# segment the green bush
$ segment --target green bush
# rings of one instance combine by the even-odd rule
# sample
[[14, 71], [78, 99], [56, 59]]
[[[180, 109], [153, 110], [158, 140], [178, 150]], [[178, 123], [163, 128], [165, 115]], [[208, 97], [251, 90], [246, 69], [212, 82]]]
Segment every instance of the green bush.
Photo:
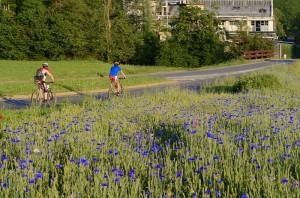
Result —
[[281, 86], [281, 84], [278, 77], [276, 75], [272, 74], [253, 74], [255, 75], [245, 76], [236, 81], [233, 86], [233, 91], [236, 92], [244, 91], [248, 91], [252, 89], [261, 89], [259, 90], [268, 89], [275, 89]]

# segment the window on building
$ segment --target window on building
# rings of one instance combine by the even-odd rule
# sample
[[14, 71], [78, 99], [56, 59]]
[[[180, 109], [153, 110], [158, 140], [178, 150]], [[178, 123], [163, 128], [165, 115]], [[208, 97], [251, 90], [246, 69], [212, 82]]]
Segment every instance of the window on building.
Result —
[[239, 21], [230, 21], [230, 25], [238, 25]]

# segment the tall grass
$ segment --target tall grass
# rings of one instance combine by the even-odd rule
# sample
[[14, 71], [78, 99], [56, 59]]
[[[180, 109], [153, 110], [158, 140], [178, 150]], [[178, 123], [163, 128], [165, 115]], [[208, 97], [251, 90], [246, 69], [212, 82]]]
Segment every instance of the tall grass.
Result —
[[[84, 100], [78, 105], [65, 102], [54, 108], [33, 108], [16, 111], [3, 110], [0, 114], [4, 117], [0, 122], [0, 128], [5, 137], [0, 140], [0, 185], [2, 197], [209, 197], [299, 197], [299, 150], [300, 142], [299, 87], [292, 92], [288, 89], [262, 91], [258, 89], [234, 94], [224, 92], [216, 93], [195, 92], [186, 90], [168, 89], [162, 92], [150, 92], [140, 97], [128, 97], [122, 100], [100, 101], [91, 97]], [[287, 83], [297, 84], [299, 80], [299, 65], [287, 68], [275, 69], [274, 72], [278, 71], [284, 82], [290, 71], [292, 75]]]

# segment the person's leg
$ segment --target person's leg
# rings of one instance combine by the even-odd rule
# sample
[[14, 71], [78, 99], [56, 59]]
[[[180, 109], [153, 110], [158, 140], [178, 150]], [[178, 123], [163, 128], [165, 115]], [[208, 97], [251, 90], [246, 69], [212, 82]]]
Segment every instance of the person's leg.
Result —
[[117, 88], [119, 94], [120, 92], [120, 81], [117, 81]]
[[44, 95], [44, 102], [47, 102], [48, 97], [47, 88], [45, 83], [42, 84]]

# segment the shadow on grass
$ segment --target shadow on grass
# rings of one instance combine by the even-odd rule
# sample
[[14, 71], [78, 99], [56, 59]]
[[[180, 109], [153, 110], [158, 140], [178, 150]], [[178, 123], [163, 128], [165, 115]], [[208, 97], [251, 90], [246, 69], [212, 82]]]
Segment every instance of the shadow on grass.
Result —
[[30, 104], [30, 102], [25, 100], [20, 100], [8, 98], [4, 97], [6, 96], [2, 97], [1, 95], [1, 97], [3, 100], [5, 104], [13, 105], [21, 107], [19, 106], [29, 106]]
[[7, 96], [2, 92], [0, 92], [0, 97], [4, 102], [6, 104], [20, 106], [29, 106], [30, 104], [31, 103], [25, 100], [22, 100], [12, 99]]
[[213, 86], [209, 87], [205, 87], [204, 90], [209, 93], [228, 93], [232, 94], [235, 93], [233, 86]]
[[79, 95], [85, 95], [83, 92], [75, 89], [70, 86], [62, 85], [58, 83], [54, 84], [58, 86], [59, 86], [69, 91], [74, 92], [75, 92]]

